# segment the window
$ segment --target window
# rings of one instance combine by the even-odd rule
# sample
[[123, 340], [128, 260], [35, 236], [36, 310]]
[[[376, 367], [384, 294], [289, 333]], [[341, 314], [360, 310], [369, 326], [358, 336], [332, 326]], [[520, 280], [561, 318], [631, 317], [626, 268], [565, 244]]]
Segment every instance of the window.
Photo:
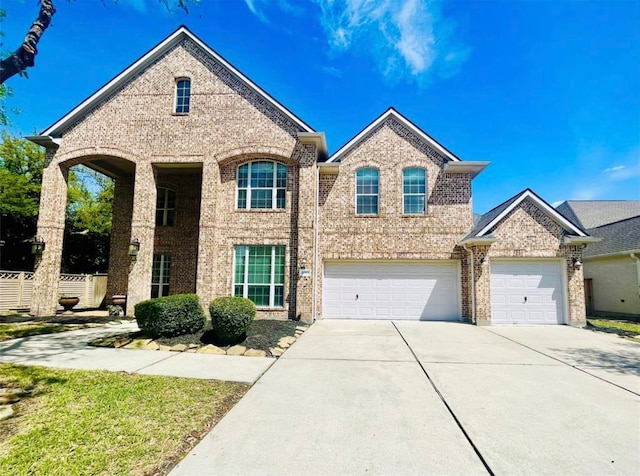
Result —
[[176, 92], [175, 109], [175, 113], [184, 114], [189, 113], [190, 105], [190, 79], [178, 79], [176, 82]]
[[175, 191], [165, 188], [158, 188], [157, 191], [156, 218], [156, 226], [174, 226], [175, 199]]
[[403, 213], [409, 215], [422, 215], [426, 213], [426, 170], [419, 168], [410, 168], [403, 170]]
[[285, 246], [235, 246], [234, 276], [234, 296], [248, 298], [260, 307], [284, 307]]
[[154, 254], [153, 258], [152, 275], [151, 298], [155, 298], [169, 295], [170, 272], [171, 260], [171, 256], [168, 254]]
[[237, 209], [285, 209], [285, 204], [287, 177], [287, 166], [278, 163], [269, 161], [256, 161], [239, 166], [237, 173]]
[[363, 168], [356, 171], [356, 215], [378, 215], [379, 174], [378, 170], [371, 168]]

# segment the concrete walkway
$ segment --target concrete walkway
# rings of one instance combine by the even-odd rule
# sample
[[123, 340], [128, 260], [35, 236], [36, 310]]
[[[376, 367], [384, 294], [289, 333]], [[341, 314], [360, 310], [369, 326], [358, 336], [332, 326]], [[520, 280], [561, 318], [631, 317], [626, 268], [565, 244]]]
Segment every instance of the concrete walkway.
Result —
[[519, 327], [481, 328], [462, 324], [376, 321], [322, 321], [313, 325], [270, 369], [199, 445], [170, 473], [174, 476], [216, 474], [242, 475], [437, 474], [636, 474], [640, 465], [640, 367], [640, 345], [610, 336], [567, 327], [523, 328]]
[[101, 348], [87, 346], [87, 343], [99, 337], [138, 330], [136, 323], [107, 327], [96, 327], [61, 333], [35, 336], [0, 342], [0, 362], [10, 362], [29, 365], [37, 365], [49, 367], [94, 370], [124, 371], [132, 373], [233, 381], [252, 384], [274, 363], [276, 359], [236, 356], [226, 356], [175, 352]]

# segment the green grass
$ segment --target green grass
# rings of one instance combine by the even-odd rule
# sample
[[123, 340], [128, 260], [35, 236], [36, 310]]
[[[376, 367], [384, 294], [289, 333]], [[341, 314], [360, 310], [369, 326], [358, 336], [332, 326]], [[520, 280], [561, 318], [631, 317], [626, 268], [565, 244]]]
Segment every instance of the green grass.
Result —
[[228, 382], [186, 379], [107, 372], [60, 370], [0, 364], [0, 386], [18, 387], [32, 390], [32, 396], [13, 405], [17, 416], [0, 423], [0, 474], [30, 475], [164, 474], [188, 452], [228, 411], [244, 394], [249, 386]]
[[62, 332], [80, 328], [77, 326], [71, 326], [59, 324], [41, 323], [20, 323], [10, 324], [0, 323], [0, 341], [2, 341], [35, 335]]
[[640, 338], [636, 337], [636, 335], [640, 335], [640, 324], [638, 323], [626, 321], [606, 320], [596, 319], [588, 319], [588, 324], [594, 328], [594, 329], [612, 333], [616, 333], [620, 335], [636, 342], [640, 342]]

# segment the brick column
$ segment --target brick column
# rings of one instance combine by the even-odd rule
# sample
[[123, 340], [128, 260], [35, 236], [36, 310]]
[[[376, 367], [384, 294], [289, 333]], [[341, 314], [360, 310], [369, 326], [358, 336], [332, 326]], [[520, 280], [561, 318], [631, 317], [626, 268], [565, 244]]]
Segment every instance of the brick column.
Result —
[[[317, 199], [317, 187], [315, 162], [316, 154], [315, 146], [307, 144], [301, 146], [299, 163], [298, 190], [297, 229], [297, 269], [293, 270], [291, 279], [296, 281], [296, 317], [306, 323], [312, 323], [313, 318], [314, 264], [315, 218], [315, 207]], [[310, 277], [299, 277], [298, 271], [301, 267], [310, 271]]]
[[127, 304], [126, 315], [134, 315], [134, 305], [151, 297], [151, 285], [154, 243], [156, 198], [157, 194], [154, 168], [150, 163], [138, 163], [136, 166], [130, 240], [139, 239], [140, 247], [136, 261], [132, 263], [128, 281]]
[[214, 160], [205, 160], [203, 164], [200, 209], [196, 287], [196, 293], [200, 298], [203, 307], [208, 314], [208, 305], [215, 296], [214, 281], [214, 272], [216, 267], [215, 230], [215, 208], [216, 204], [215, 195], [216, 186], [219, 182], [219, 164]]
[[583, 327], [586, 325], [586, 312], [584, 288], [584, 275], [582, 265], [578, 266], [573, 263], [574, 258], [582, 261], [582, 250], [581, 246], [566, 246], [564, 251], [566, 256], [567, 284], [568, 317], [567, 324], [572, 326]]
[[115, 180], [114, 197], [112, 209], [112, 223], [110, 245], [107, 291], [107, 304], [113, 294], [127, 294], [130, 259], [128, 255], [128, 248], [131, 237], [131, 227], [133, 200], [134, 177], [120, 177]]
[[47, 150], [45, 166], [43, 173], [38, 222], [37, 229], [37, 237], [44, 241], [45, 248], [40, 261], [36, 261], [31, 308], [31, 314], [37, 317], [55, 316], [58, 304], [58, 291], [62, 254], [67, 195], [67, 170], [52, 162], [56, 150]]
[[488, 256], [489, 246], [473, 246], [473, 259], [475, 286], [475, 304], [476, 310], [475, 315], [476, 321], [476, 325], [491, 325], [491, 313], [490, 272], [490, 261]]

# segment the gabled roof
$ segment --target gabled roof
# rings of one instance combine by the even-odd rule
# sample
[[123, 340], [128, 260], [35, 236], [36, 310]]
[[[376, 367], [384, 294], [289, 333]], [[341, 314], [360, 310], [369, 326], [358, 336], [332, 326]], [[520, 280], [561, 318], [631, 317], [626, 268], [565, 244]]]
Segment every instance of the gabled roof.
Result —
[[566, 230], [574, 234], [578, 237], [588, 237], [589, 235], [578, 226], [557, 211], [550, 205], [531, 190], [526, 189], [484, 214], [471, 231], [461, 241], [461, 243], [472, 241], [474, 239], [490, 236], [489, 233], [497, 223], [505, 217], [523, 201], [528, 198], [532, 201], [551, 218], [559, 224]]
[[276, 108], [298, 126], [302, 132], [314, 132], [314, 130], [258, 86], [217, 53], [208, 46], [188, 29], [181, 25], [178, 29], [110, 81], [83, 102], [41, 133], [41, 136], [59, 137], [61, 133], [79, 117], [87, 111], [94, 107], [145, 68], [151, 64], [185, 38], [190, 39], [201, 48], [213, 59], [219, 63], [248, 87], [264, 98], [266, 102]]
[[557, 206], [556, 210], [575, 223], [586, 229], [596, 228], [630, 218], [640, 216], [640, 201], [620, 200], [592, 200], [588, 201], [574, 200], [566, 201]]
[[418, 127], [392, 107], [391, 107], [367, 126], [359, 133], [328, 158], [326, 162], [339, 162], [343, 156], [353, 149], [365, 136], [382, 124], [390, 117], [394, 118], [418, 137], [426, 142], [437, 151], [450, 161], [460, 162], [461, 160]]
[[598, 227], [592, 228], [587, 230], [591, 236], [597, 237], [603, 239], [598, 243], [589, 246], [585, 251], [585, 257], [590, 257], [640, 251], [640, 216], [637, 216]]

